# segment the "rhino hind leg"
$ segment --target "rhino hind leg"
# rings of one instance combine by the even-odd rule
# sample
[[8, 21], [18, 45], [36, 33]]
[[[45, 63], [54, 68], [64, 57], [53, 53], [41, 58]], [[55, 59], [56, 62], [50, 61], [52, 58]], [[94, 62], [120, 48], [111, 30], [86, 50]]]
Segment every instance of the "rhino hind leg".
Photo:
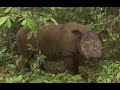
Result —
[[73, 57], [65, 57], [63, 61], [64, 61], [65, 68], [66, 68], [68, 73], [74, 75], [79, 74], [79, 70], [78, 69], [79, 64], [75, 59], [74, 61]]
[[25, 72], [30, 72], [31, 70], [29, 62], [26, 62], [23, 66], [24, 73]]
[[48, 71], [47, 70], [45, 67], [45, 63], [40, 63], [40, 60], [39, 63], [39, 69], [44, 71]]
[[24, 62], [22, 68], [24, 73], [25, 72], [30, 72], [31, 71], [31, 67], [30, 66], [29, 61], [31, 57], [31, 53], [29, 52], [30, 53], [26, 53], [26, 55], [22, 56]]
[[31, 71], [30, 65], [29, 62], [30, 56], [28, 57], [26, 57], [22, 55], [20, 57], [16, 62], [16, 68], [18, 72], [23, 71], [23, 72], [27, 72]]
[[22, 59], [22, 56], [21, 56], [16, 60], [15, 64], [16, 62], [16, 68], [17, 72], [21, 72], [20, 71], [24, 62]]

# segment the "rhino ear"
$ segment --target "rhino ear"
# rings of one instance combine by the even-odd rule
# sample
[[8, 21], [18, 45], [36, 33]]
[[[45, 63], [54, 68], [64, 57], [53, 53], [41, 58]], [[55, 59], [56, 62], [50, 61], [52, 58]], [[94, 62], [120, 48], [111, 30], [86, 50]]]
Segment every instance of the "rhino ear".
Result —
[[79, 39], [81, 39], [81, 32], [78, 30], [73, 30], [72, 33]]
[[106, 30], [104, 30], [98, 33], [98, 38], [99, 36], [100, 40], [104, 40], [102, 39], [107, 35], [108, 35], [109, 32]]

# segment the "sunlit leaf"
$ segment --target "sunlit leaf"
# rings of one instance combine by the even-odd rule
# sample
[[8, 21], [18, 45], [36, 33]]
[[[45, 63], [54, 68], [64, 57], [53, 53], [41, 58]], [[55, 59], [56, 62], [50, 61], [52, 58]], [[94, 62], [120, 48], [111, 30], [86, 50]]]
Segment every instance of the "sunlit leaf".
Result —
[[5, 13], [8, 13], [12, 8], [13, 7], [8, 7], [5, 11]]
[[27, 40], [28, 40], [32, 37], [33, 33], [31, 32], [30, 31], [27, 35]]
[[119, 72], [116, 77], [117, 81], [119, 81], [120, 79], [120, 72]]
[[24, 25], [26, 25], [26, 20], [23, 20], [21, 24]]
[[55, 10], [55, 7], [51, 7], [52, 10]]
[[6, 21], [8, 17], [6, 15], [5, 17], [1, 17], [0, 20], [0, 24], [1, 26], [4, 22], [5, 24], [5, 20]]
[[28, 47], [27, 50], [31, 50], [32, 49], [32, 45], [31, 44], [27, 44]]
[[26, 20], [27, 26], [33, 31], [31, 32], [35, 32], [35, 24], [32, 20], [27, 18]]
[[6, 20], [6, 24], [9, 29], [11, 26], [11, 22], [9, 18]]
[[57, 21], [53, 18], [52, 17], [50, 18], [52, 22], [56, 25], [58, 25]]

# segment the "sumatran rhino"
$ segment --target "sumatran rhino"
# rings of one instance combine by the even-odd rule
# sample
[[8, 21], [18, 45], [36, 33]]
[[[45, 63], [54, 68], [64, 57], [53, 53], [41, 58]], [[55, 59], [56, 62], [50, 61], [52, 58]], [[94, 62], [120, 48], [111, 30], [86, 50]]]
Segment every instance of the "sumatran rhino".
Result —
[[[21, 29], [17, 32], [16, 39], [16, 43], [18, 47], [18, 49], [21, 55], [21, 60], [18, 64], [18, 67], [19, 69], [24, 68], [28, 68], [28, 70], [30, 70], [30, 66], [28, 62], [30, 58], [31, 58], [35, 55], [34, 54], [32, 51], [28, 51], [27, 48], [28, 48], [27, 44], [31, 44], [34, 47], [38, 49], [47, 57], [46, 60], [63, 60], [64, 64], [66, 69], [69, 74], [77, 74], [79, 73], [78, 68], [82, 57], [85, 57], [86, 59], [90, 59], [94, 60], [99, 61], [100, 58], [102, 53], [102, 44], [101, 37], [106, 33], [103, 31], [99, 33], [96, 32], [87, 27], [88, 26], [83, 25], [73, 22], [69, 22], [63, 24], [57, 25], [51, 24], [47, 25], [43, 28], [44, 29], [39, 31], [37, 37], [33, 36], [32, 35], [31, 39], [27, 40], [27, 34], [29, 33], [29, 29], [23, 28], [25, 29]], [[42, 67], [43, 67], [42, 63], [41, 66]]]

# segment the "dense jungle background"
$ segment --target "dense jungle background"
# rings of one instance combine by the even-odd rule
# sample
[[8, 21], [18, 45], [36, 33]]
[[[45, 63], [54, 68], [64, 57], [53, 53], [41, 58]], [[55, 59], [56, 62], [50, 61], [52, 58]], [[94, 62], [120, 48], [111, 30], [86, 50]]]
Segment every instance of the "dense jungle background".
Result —
[[[89, 83], [93, 82], [100, 83], [120, 83], [120, 7], [1, 7], [0, 10], [0, 82], [3, 83], [56, 83]], [[63, 62], [46, 62], [46, 64], [47, 72], [41, 71], [37, 68], [38, 64], [38, 61], [44, 61], [44, 56], [42, 53], [38, 53], [38, 55], [30, 62], [32, 69], [32, 71], [27, 73], [17, 72], [16, 69], [16, 61], [20, 56], [20, 54], [17, 48], [16, 43], [16, 34], [19, 29], [20, 28], [24, 26], [30, 28], [31, 32], [33, 32], [45, 25], [47, 22], [51, 22], [57, 25], [58, 24], [68, 22], [76, 22], [87, 25], [88, 26], [93, 30], [98, 31], [106, 30], [110, 33], [104, 37], [103, 44], [103, 52], [102, 59], [99, 64], [96, 71], [92, 70], [93, 71], [89, 70], [88, 66], [88, 62], [91, 63], [88, 61], [84, 62], [84, 64], [78, 68], [80, 68], [80, 74], [74, 76], [67, 74], [64, 68]], [[29, 33], [28, 38], [32, 37], [32, 33]]]

